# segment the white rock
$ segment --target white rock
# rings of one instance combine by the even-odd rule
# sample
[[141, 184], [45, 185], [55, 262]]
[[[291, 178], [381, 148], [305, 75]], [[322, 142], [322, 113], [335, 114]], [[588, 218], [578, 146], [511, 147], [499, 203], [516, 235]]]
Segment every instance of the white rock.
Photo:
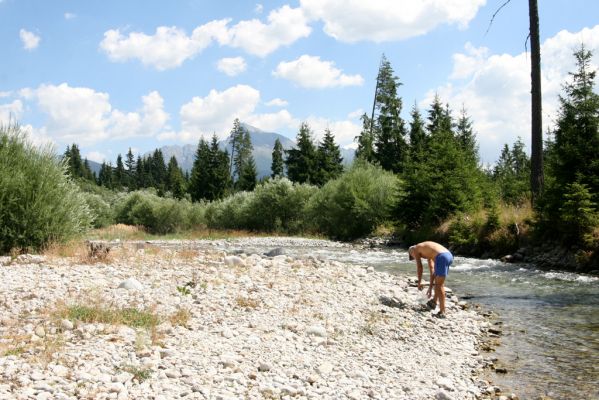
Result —
[[120, 288], [128, 290], [135, 290], [140, 291], [144, 289], [144, 286], [136, 279], [132, 277], [127, 279], [119, 284], [118, 288]]
[[435, 397], [436, 400], [455, 400], [449, 394], [444, 391], [444, 390], [441, 389], [436, 392]]
[[452, 381], [448, 378], [443, 378], [439, 378], [436, 382], [437, 386], [450, 391], [454, 389], [454, 385]]
[[314, 325], [307, 328], [306, 333], [307, 335], [312, 336], [325, 337], [327, 336], [327, 332], [325, 328], [319, 325]]
[[237, 266], [245, 266], [245, 260], [244, 260], [240, 257], [232, 255], [233, 256], [226, 256], [224, 259], [225, 264], [230, 267]]
[[43, 338], [47, 335], [46, 334], [44, 327], [40, 325], [36, 327], [34, 332], [36, 336], [41, 337], [39, 338]]
[[63, 330], [68, 331], [72, 330], [74, 327], [74, 325], [70, 320], [66, 319], [62, 319], [60, 323], [60, 325]]
[[317, 367], [317, 372], [321, 375], [326, 375], [330, 374], [333, 370], [333, 366], [331, 363], [325, 362], [324, 362]]

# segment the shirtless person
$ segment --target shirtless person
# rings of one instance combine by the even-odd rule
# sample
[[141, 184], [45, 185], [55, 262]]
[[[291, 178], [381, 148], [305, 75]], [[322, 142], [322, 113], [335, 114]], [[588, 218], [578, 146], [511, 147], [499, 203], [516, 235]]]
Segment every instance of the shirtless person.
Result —
[[430, 298], [433, 285], [435, 286], [434, 298], [426, 304], [432, 308], [435, 308], [438, 301], [440, 306], [440, 310], [437, 316], [441, 318], [445, 318], [445, 295], [444, 282], [453, 259], [451, 252], [443, 246], [435, 242], [429, 241], [425, 241], [410, 247], [408, 251], [410, 260], [416, 259], [418, 280], [418, 289], [422, 291], [422, 286], [421, 281], [423, 272], [422, 259], [427, 259], [430, 272], [430, 284], [426, 295]]

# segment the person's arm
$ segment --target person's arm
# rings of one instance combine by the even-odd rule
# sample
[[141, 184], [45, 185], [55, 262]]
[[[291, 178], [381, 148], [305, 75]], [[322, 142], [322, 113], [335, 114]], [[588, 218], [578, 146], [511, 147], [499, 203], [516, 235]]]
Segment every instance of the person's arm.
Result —
[[421, 281], [423, 273], [423, 268], [421, 259], [419, 255], [416, 255], [415, 258], [417, 266], [418, 287], [418, 290], [422, 290], [422, 286]]
[[428, 263], [430, 276], [430, 282], [429, 287], [427, 292], [427, 296], [430, 297], [431, 297], [432, 293], [432, 289], [434, 285], [435, 276], [434, 271], [434, 260], [432, 259], [428, 259]]

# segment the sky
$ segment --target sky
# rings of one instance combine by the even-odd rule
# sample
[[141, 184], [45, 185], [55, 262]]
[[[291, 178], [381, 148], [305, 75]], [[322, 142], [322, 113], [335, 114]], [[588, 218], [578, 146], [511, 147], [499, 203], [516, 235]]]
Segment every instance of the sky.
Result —
[[[129, 149], [139, 155], [165, 145], [196, 144], [201, 137], [227, 137], [236, 118], [260, 129], [295, 138], [301, 121], [308, 122], [318, 140], [328, 127], [342, 147], [352, 147], [361, 129], [360, 115], [371, 112], [380, 57], [385, 54], [401, 84], [398, 94], [403, 100], [402, 116], [409, 122], [411, 109], [416, 106], [425, 115], [435, 95], [448, 104], [456, 118], [464, 108], [473, 122], [483, 163], [494, 164], [503, 146], [521, 138], [530, 146], [530, 59], [526, 44], [528, 32], [528, 1], [512, 0], [489, 22], [505, 0], [305, 0], [293, 1], [121, 0], [85, 1], [63, 0], [0, 0], [0, 37], [3, 59], [0, 63], [0, 124], [18, 121], [34, 143], [51, 143], [59, 153], [72, 143], [78, 144], [84, 157], [99, 162], [111, 162]], [[594, 53], [593, 66], [599, 65], [599, 0], [539, 0], [544, 128], [547, 132], [557, 119], [561, 89], [575, 67], [573, 54], [582, 44]]]

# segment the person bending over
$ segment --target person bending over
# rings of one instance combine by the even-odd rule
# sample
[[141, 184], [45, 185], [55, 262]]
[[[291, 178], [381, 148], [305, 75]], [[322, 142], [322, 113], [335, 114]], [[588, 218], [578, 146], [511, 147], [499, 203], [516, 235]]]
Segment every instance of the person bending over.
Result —
[[432, 241], [425, 241], [409, 247], [408, 251], [409, 255], [409, 260], [416, 260], [418, 281], [418, 289], [422, 291], [422, 286], [421, 282], [423, 272], [422, 259], [427, 259], [430, 272], [430, 284], [427, 293], [428, 298], [431, 298], [432, 288], [435, 287], [434, 296], [427, 304], [429, 307], [434, 309], [438, 303], [440, 307], [440, 312], [436, 315], [441, 318], [445, 318], [445, 294], [444, 283], [450, 266], [453, 260], [453, 256], [450, 251], [440, 244]]

